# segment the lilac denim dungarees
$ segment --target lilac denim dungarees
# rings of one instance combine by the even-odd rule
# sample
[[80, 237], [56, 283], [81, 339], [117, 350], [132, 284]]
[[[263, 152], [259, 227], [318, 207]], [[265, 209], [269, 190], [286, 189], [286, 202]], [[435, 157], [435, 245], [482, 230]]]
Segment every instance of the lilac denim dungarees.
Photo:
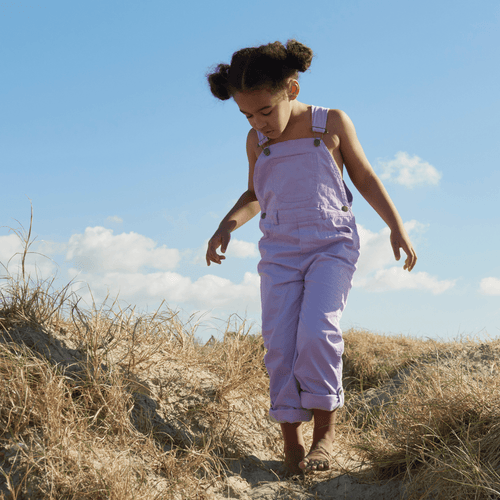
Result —
[[[267, 147], [258, 157], [254, 173], [254, 189], [261, 208], [260, 227], [263, 233], [259, 246], [261, 257], [258, 269], [261, 278], [262, 332], [266, 349], [265, 362], [270, 378], [271, 418], [278, 423], [308, 421], [312, 418], [312, 409], [332, 410], [344, 404], [342, 384], [342, 355], [344, 347], [339, 321], [347, 299], [359, 254], [359, 238], [351, 209], [352, 195], [343, 181], [339, 170], [326, 146], [320, 139], [304, 138], [278, 143]], [[318, 138], [325, 131], [328, 109], [313, 106], [311, 111], [313, 130]], [[259, 145], [264, 146], [268, 139], [259, 132]]]

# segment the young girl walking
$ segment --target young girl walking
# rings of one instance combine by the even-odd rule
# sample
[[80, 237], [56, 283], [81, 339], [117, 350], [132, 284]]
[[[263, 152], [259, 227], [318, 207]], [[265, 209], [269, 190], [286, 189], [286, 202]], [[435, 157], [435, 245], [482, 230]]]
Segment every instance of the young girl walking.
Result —
[[[233, 99], [252, 127], [248, 134], [246, 146], [249, 164], [248, 188], [223, 220], [209, 242], [206, 261], [220, 264], [225, 257], [217, 252], [225, 253], [233, 231], [261, 212], [260, 225], [263, 235], [259, 243], [261, 259], [257, 268], [261, 279], [262, 333], [266, 350], [265, 362], [270, 378], [270, 417], [280, 424], [284, 439], [284, 475], [328, 469], [334, 437], [335, 410], [344, 404], [342, 381], [342, 355], [344, 346], [339, 321], [345, 306], [359, 254], [359, 238], [351, 209], [352, 195], [343, 180], [344, 167], [354, 185], [391, 229], [390, 240], [396, 260], [400, 260], [400, 248], [406, 253], [404, 269], [412, 271], [417, 258], [400, 216], [385, 189], [366, 158], [350, 118], [343, 111], [308, 105], [298, 101], [299, 90], [298, 73], [308, 70], [313, 56], [311, 49], [293, 39], [284, 46], [279, 42], [240, 50], [234, 53], [230, 65], [220, 63], [208, 79], [213, 95], [222, 100]], [[300, 424], [314, 418], [313, 442], [307, 454]]]

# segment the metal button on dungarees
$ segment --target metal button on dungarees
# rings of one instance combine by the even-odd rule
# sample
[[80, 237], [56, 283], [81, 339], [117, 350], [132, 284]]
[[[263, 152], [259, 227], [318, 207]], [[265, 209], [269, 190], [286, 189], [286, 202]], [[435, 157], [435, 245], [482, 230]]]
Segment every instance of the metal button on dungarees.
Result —
[[342, 209], [342, 211], [346, 212], [350, 209], [346, 206], [343, 206]]
[[263, 153], [267, 156], [271, 155], [270, 154], [270, 152], [269, 148], [265, 147], [267, 148], [264, 148]]
[[319, 147], [321, 143], [321, 140], [319, 138], [315, 138], [314, 141], [314, 146]]
[[261, 219], [265, 219], [266, 217], [266, 213], [262, 213], [261, 215]]

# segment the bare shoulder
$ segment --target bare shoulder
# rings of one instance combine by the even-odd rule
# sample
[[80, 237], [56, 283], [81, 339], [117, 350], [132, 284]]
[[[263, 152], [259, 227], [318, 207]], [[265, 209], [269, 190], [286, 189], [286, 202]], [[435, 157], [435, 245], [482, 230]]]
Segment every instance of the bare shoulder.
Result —
[[349, 117], [344, 111], [337, 109], [329, 109], [328, 114], [327, 125], [327, 129], [330, 134], [338, 135], [341, 137], [346, 133], [353, 129], [353, 125], [352, 121]]
[[259, 142], [257, 133], [255, 129], [251, 128], [248, 133], [246, 147], [249, 160], [252, 159], [255, 161], [257, 159], [259, 150], [258, 142]]
[[258, 136], [257, 132], [254, 128], [250, 128], [250, 129], [247, 135], [247, 144], [251, 144], [253, 145], [258, 144]]

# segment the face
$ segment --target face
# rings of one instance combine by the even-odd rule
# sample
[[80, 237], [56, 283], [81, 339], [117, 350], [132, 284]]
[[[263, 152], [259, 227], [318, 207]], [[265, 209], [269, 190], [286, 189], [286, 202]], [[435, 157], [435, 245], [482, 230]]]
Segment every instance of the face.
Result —
[[247, 118], [252, 128], [262, 133], [270, 139], [277, 139], [282, 134], [289, 122], [293, 105], [293, 101], [289, 97], [288, 93], [283, 90], [275, 92], [271, 92], [265, 88], [261, 90], [257, 90], [241, 92], [236, 93], [233, 97], [240, 110]]

